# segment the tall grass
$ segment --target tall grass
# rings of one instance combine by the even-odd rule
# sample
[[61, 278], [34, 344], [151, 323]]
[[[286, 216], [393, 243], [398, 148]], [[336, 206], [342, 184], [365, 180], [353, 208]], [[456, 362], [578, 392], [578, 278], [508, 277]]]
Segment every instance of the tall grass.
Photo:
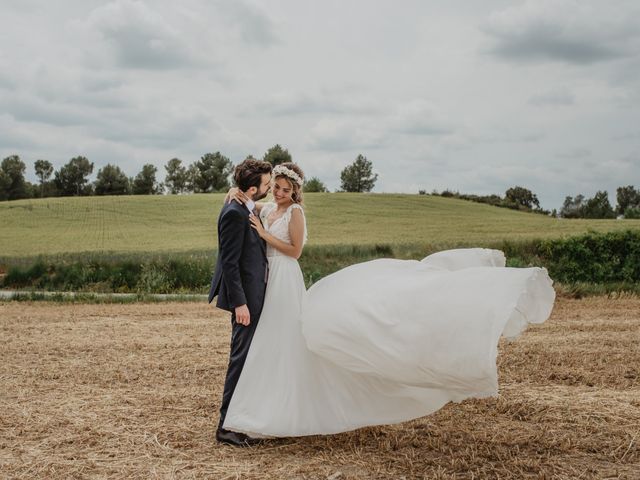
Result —
[[[2, 283], [5, 288], [33, 288], [56, 291], [75, 291], [146, 294], [153, 293], [207, 293], [216, 258], [211, 252], [193, 252], [189, 254], [173, 255], [168, 253], [140, 258], [134, 256], [117, 254], [108, 255], [84, 254], [35, 258], [29, 263], [24, 258], [10, 265]], [[606, 293], [616, 290], [637, 291], [640, 284], [640, 232], [634, 231], [591, 233], [566, 239], [488, 242], [484, 247], [502, 249], [507, 256], [509, 267], [545, 266], [555, 280], [565, 285], [565, 291], [576, 293], [594, 291]], [[340, 245], [312, 245], [305, 249], [300, 261], [307, 286], [346, 266], [378, 258], [420, 259], [438, 250], [469, 245], [457, 244], [434, 245], [414, 244]]]

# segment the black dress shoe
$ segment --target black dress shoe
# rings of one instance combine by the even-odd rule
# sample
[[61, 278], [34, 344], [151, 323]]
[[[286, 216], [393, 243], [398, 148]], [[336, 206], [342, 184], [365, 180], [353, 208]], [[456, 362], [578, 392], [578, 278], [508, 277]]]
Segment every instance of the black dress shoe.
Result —
[[221, 443], [240, 447], [244, 447], [256, 445], [260, 443], [260, 439], [256, 439], [248, 436], [248, 435], [219, 428], [216, 432], [216, 440]]

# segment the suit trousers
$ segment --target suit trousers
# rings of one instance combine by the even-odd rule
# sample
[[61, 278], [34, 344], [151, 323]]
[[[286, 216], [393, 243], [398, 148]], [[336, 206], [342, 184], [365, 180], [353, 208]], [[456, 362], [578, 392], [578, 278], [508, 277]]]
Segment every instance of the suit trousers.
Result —
[[233, 312], [231, 318], [232, 327], [230, 353], [228, 368], [224, 385], [223, 395], [220, 410], [220, 418], [218, 428], [223, 427], [226, 414], [234, 391], [241, 374], [252, 340], [259, 318], [252, 318], [250, 323], [247, 327], [236, 322], [235, 312]]

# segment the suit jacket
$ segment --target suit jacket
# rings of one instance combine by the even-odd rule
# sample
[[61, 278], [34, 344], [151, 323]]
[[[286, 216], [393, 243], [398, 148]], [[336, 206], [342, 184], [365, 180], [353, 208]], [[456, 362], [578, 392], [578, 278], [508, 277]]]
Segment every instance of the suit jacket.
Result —
[[268, 273], [268, 263], [266, 255], [266, 244], [252, 227], [249, 218], [250, 213], [245, 206], [233, 201], [223, 206], [218, 219], [218, 257], [212, 280], [208, 299], [210, 304], [216, 295], [218, 296], [216, 306], [222, 309], [233, 312], [236, 307], [246, 304], [249, 309], [252, 320], [258, 318], [262, 309]]

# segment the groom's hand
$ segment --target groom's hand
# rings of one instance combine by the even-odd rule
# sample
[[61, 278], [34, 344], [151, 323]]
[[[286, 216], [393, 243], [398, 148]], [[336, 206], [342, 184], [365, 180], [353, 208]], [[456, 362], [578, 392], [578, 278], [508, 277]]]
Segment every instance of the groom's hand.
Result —
[[248, 308], [246, 304], [245, 305], [239, 306], [235, 308], [236, 322], [245, 326], [248, 326], [250, 323], [250, 313]]

